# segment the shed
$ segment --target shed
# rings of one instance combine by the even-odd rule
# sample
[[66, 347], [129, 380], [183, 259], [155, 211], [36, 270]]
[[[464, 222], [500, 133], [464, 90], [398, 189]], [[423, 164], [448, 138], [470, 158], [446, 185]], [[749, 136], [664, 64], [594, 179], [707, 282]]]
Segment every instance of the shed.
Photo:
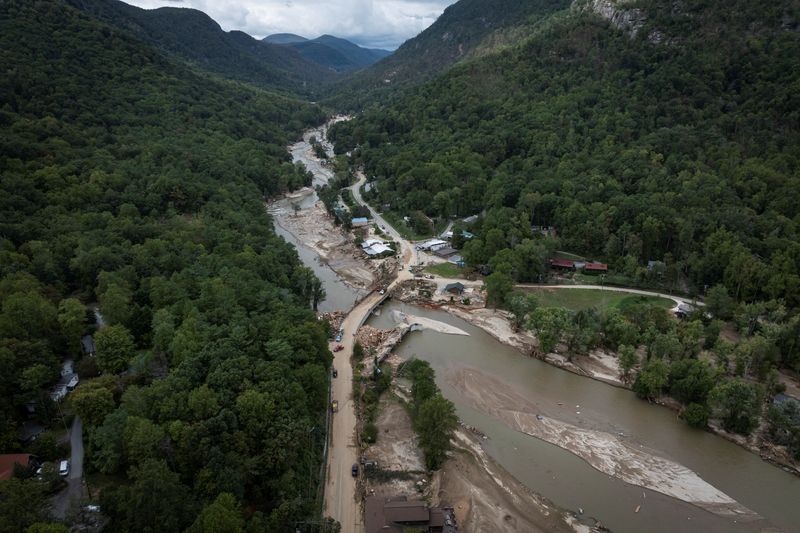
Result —
[[550, 259], [549, 263], [551, 268], [559, 269], [564, 270], [575, 270], [575, 261], [563, 259]]
[[462, 283], [458, 282], [453, 282], [455, 283], [450, 283], [445, 286], [444, 291], [453, 294], [459, 295], [463, 294], [465, 287]]
[[449, 247], [442, 247], [434, 251], [434, 254], [438, 256], [438, 257], [447, 258], [458, 253], [456, 249]]
[[608, 273], [608, 268], [607, 264], [596, 262], [587, 262], [584, 266], [583, 271], [590, 274], [597, 273]]
[[461, 255], [456, 254], [448, 258], [447, 262], [461, 267], [465, 266], [465, 261]]

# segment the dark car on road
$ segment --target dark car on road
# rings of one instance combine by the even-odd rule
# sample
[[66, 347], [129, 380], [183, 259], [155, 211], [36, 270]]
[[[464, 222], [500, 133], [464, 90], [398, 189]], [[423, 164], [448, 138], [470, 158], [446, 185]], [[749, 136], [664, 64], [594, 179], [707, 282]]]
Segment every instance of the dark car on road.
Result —
[[353, 477], [357, 477], [359, 469], [358, 464], [354, 463], [352, 466], [351, 472]]

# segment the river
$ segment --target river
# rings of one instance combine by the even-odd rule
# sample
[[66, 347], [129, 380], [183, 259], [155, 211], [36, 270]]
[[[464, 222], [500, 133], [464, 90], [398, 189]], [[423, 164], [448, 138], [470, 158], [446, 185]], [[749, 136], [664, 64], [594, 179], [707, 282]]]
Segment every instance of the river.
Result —
[[579, 418], [582, 426], [623, 435], [625, 440], [691, 468], [705, 480], [784, 530], [795, 531], [800, 523], [800, 479], [782, 471], [742, 448], [710, 433], [690, 428], [676, 417], [673, 411], [637, 399], [631, 392], [561, 370], [536, 359], [526, 357], [470, 324], [448, 313], [392, 302], [385, 304], [380, 316], [372, 316], [367, 324], [383, 328], [393, 327], [391, 311], [397, 310], [445, 322], [468, 332], [470, 337], [448, 335], [428, 330], [410, 333], [394, 351], [404, 357], [416, 356], [432, 363], [442, 393], [454, 403], [461, 419], [491, 436], [484, 445], [488, 453], [527, 486], [564, 508], [583, 511], [614, 531], [642, 531], [663, 532], [686, 531], [759, 531], [769, 526], [763, 521], [744, 523], [721, 517], [679, 500], [625, 483], [598, 471], [570, 452], [509, 428], [504, 423], [473, 408], [473, 402], [450, 379], [459, 372], [477, 372], [513, 389], [535, 404], [564, 410], [551, 415], [572, 422]]
[[[398, 310], [444, 322], [468, 332], [469, 336], [448, 335], [429, 330], [410, 333], [394, 351], [404, 357], [417, 356], [432, 363], [442, 393], [454, 403], [461, 419], [491, 436], [483, 443], [487, 453], [527, 486], [566, 509], [582, 511], [616, 532], [732, 531], [797, 530], [800, 519], [800, 479], [761, 460], [758, 456], [713, 434], [690, 428], [676, 417], [675, 412], [637, 399], [631, 392], [561, 370], [536, 359], [528, 358], [468, 323], [447, 313], [390, 301], [379, 316], [372, 316], [368, 323], [376, 327], [393, 328], [391, 311]], [[526, 400], [547, 410], [548, 416], [586, 428], [606, 432], [660, 456], [689, 467], [704, 480], [766, 519], [746, 523], [712, 513], [677, 499], [627, 483], [599, 471], [569, 451], [512, 429], [500, 420], [476, 408], [475, 397], [468, 397], [455, 377], [471, 373], [500, 388], [507, 388]], [[328, 296], [319, 309], [324, 310], [349, 310], [360, 294], [344, 283], [334, 271], [319, 262], [318, 255], [276, 224], [277, 232], [297, 247], [299, 257], [323, 282]], [[289, 147], [295, 161], [302, 161], [315, 175], [314, 185], [325, 183], [327, 170], [311, 155], [310, 135], [324, 140], [323, 128], [306, 133], [303, 141]], [[303, 201], [302, 207], [314, 204]]]
[[[312, 249], [304, 244], [294, 235], [276, 223], [274, 225], [276, 232], [295, 247], [302, 262], [314, 271], [315, 275], [322, 281], [326, 292], [326, 297], [319, 305], [319, 311], [326, 312], [341, 310], [345, 311], [352, 308], [356, 301], [364, 295], [366, 291], [355, 289], [348, 285], [327, 265], [320, 262], [318, 254]], [[331, 158], [333, 154], [333, 148], [327, 140], [327, 131], [329, 124], [342, 120], [346, 120], [346, 117], [336, 117], [329, 122], [317, 128], [306, 131], [303, 136], [302, 140], [290, 145], [288, 149], [292, 156], [293, 163], [301, 162], [312, 174], [312, 186], [316, 188], [326, 185], [329, 179], [333, 179], [333, 172], [328, 168], [322, 165], [319, 159], [314, 156], [311, 138], [315, 137], [322, 145]], [[318, 200], [317, 193], [313, 192], [302, 199], [298, 204], [301, 210], [311, 208]]]

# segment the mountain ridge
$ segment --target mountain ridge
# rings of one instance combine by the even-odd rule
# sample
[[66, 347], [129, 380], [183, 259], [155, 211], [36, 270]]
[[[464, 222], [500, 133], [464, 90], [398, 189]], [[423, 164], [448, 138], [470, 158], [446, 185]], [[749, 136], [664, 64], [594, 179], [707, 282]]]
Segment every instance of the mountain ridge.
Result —
[[297, 50], [306, 59], [324, 67], [342, 73], [358, 70], [369, 66], [390, 55], [392, 52], [380, 49], [372, 49], [360, 46], [346, 39], [326, 34], [320, 36], [313, 39], [308, 39], [299, 35], [282, 33], [267, 36], [262, 41], [276, 44]]
[[128, 31], [148, 44], [203, 69], [226, 78], [252, 83], [261, 86], [313, 97], [318, 88], [332, 79], [336, 74], [307, 59], [292, 48], [260, 41], [241, 31], [224, 32], [219, 24], [202, 11], [180, 7], [166, 7], [150, 10], [142, 9], [117, 0], [64, 0], [70, 5], [106, 23]]

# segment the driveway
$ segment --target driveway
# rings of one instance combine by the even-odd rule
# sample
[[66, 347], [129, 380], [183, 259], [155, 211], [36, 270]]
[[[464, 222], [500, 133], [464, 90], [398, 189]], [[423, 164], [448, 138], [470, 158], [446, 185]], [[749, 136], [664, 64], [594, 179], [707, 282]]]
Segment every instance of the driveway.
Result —
[[82, 423], [79, 417], [75, 416], [70, 432], [70, 444], [71, 448], [70, 467], [70, 473], [66, 479], [67, 483], [67, 487], [54, 497], [52, 503], [52, 514], [59, 519], [64, 519], [71, 508], [80, 504], [82, 498], [84, 494], [83, 487], [83, 471], [84, 449], [82, 430]]

